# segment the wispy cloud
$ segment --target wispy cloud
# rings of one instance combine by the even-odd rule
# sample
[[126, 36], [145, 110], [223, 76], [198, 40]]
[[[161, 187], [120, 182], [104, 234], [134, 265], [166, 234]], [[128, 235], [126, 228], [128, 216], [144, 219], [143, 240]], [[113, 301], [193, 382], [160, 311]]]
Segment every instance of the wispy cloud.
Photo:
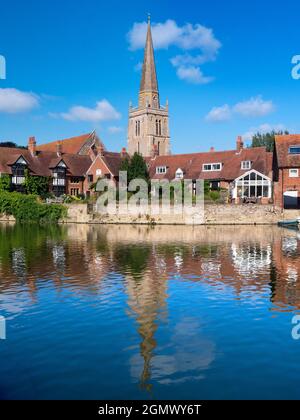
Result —
[[121, 118], [121, 114], [105, 99], [97, 102], [95, 108], [90, 108], [82, 106], [73, 106], [67, 113], [63, 113], [59, 114], [63, 119], [70, 121], [77, 121], [98, 122], [109, 121], [113, 120], [117, 120]]
[[108, 128], [108, 132], [111, 134], [116, 134], [120, 133], [124, 131], [123, 127], [117, 126], [111, 126], [109, 127]]
[[229, 121], [235, 114], [240, 116], [249, 118], [265, 116], [275, 111], [275, 107], [274, 103], [270, 100], [264, 100], [261, 95], [257, 96], [258, 97], [253, 97], [248, 100], [240, 102], [232, 106], [226, 104], [222, 106], [212, 108], [210, 112], [206, 115], [205, 120], [212, 122]]
[[30, 111], [35, 108], [39, 106], [39, 100], [40, 100], [39, 96], [33, 93], [29, 92], [25, 92], [12, 88], [5, 88], [0, 90], [0, 113], [5, 113], [14, 114], [26, 112]]
[[226, 121], [230, 119], [231, 117], [231, 110], [229, 106], [230, 105], [225, 104], [225, 105], [219, 107], [215, 107], [211, 109], [211, 111], [207, 114], [205, 118], [207, 121], [216, 122]]
[[246, 132], [242, 136], [245, 141], [251, 141], [253, 137], [256, 133], [260, 133], [263, 134], [274, 131], [276, 132], [288, 130], [284, 124], [273, 124], [265, 123], [263, 124], [262, 124], [257, 127], [252, 127]]
[[263, 100], [261, 96], [256, 96], [258, 97], [253, 97], [246, 101], [238, 103], [234, 106], [233, 111], [243, 116], [248, 117], [256, 117], [263, 116], [267, 115], [271, 113], [275, 110], [275, 106], [271, 100], [265, 101]]
[[[177, 70], [178, 77], [189, 82], [200, 84], [211, 82], [215, 78], [204, 76], [200, 66], [204, 64], [215, 60], [222, 45], [220, 41], [215, 36], [213, 30], [200, 24], [192, 24], [188, 23], [180, 27], [174, 20], [169, 20], [163, 23], [153, 23], [152, 28], [153, 42], [156, 49], [167, 49], [170, 47], [176, 47], [185, 53], [179, 54], [170, 59], [171, 63]], [[135, 23], [128, 34], [129, 49], [133, 51], [143, 48], [145, 43], [147, 28], [147, 22]], [[188, 77], [179, 77], [183, 75]]]

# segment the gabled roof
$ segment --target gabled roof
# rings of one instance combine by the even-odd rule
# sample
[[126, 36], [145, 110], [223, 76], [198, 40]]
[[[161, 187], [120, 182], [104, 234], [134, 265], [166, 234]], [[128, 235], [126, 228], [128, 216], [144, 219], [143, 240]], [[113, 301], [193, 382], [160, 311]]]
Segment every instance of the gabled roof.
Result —
[[300, 135], [279, 135], [275, 137], [275, 150], [277, 159], [277, 163], [279, 168], [285, 168], [300, 167], [300, 155], [289, 154], [289, 147], [296, 146], [300, 145]]
[[88, 154], [88, 149], [96, 142], [99, 147], [102, 144], [94, 132], [92, 132], [75, 137], [69, 138], [62, 140], [58, 140], [48, 143], [41, 145], [37, 145], [37, 150], [40, 151], [56, 152], [57, 148], [58, 141], [61, 145], [63, 153], [74, 154]]
[[90, 157], [86, 156], [66, 154], [62, 154], [60, 158], [57, 153], [45, 151], [39, 151], [35, 157], [28, 150], [15, 148], [0, 148], [0, 173], [11, 174], [12, 170], [11, 166], [22, 156], [28, 164], [28, 168], [33, 175], [42, 176], [51, 176], [51, 169], [55, 167], [63, 160], [67, 166], [69, 174], [75, 176], [83, 176], [90, 166], [92, 161]]
[[[235, 150], [228, 151], [200, 153], [176, 155], [164, 156], [159, 156], [153, 159], [149, 158], [147, 160], [151, 179], [166, 179], [173, 180], [176, 176], [176, 172], [179, 168], [183, 170], [186, 179], [224, 180], [227, 181], [232, 181], [247, 172], [241, 169], [241, 165], [243, 161], [252, 161], [252, 168], [269, 177], [272, 170], [272, 153], [268, 153], [264, 147], [261, 148], [254, 148], [242, 149], [239, 153]], [[211, 171], [207, 172], [203, 171], [203, 164], [222, 163], [222, 167], [221, 171]], [[156, 174], [156, 168], [160, 166], [167, 166], [168, 169], [166, 174]]]

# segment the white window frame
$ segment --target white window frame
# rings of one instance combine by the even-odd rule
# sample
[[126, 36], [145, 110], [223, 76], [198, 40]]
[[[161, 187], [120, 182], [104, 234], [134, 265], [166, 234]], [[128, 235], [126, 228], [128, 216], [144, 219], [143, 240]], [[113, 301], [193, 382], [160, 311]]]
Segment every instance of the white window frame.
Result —
[[157, 175], [166, 174], [167, 172], [167, 167], [165, 166], [160, 166], [156, 167], [156, 173]]
[[249, 161], [242, 161], [241, 164], [241, 169], [244, 170], [251, 170], [252, 166], [252, 162], [248, 160]]
[[176, 179], [183, 179], [184, 175], [184, 173], [182, 169], [180, 168], [178, 168], [175, 175], [176, 175]]
[[290, 170], [289, 168], [289, 177], [291, 178], [295, 178], [299, 177], [299, 169], [295, 168], [291, 168]]
[[102, 176], [102, 170], [101, 169], [97, 169], [96, 172], [96, 176], [98, 176], [98, 177]]
[[[202, 170], [204, 171], [202, 172], [220, 172], [222, 170], [222, 166], [223, 166], [221, 162], [216, 162], [218, 163], [207, 163], [203, 164]], [[210, 166], [211, 168], [212, 169], [208, 169], [205, 167]], [[218, 169], [214, 168], [217, 166], [220, 168]]]

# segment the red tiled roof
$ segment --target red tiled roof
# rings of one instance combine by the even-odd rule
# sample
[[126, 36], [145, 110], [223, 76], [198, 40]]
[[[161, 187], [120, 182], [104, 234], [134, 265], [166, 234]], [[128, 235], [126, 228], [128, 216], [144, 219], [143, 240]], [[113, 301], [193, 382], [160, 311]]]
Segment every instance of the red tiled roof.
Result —
[[[267, 176], [271, 176], [272, 166], [272, 154], [268, 153], [265, 148], [253, 148], [243, 149], [240, 153], [235, 150], [229, 151], [213, 152], [189, 154], [164, 156], [159, 156], [154, 159], [148, 158], [147, 162], [149, 166], [150, 177], [153, 179], [166, 179], [173, 180], [176, 176], [176, 171], [180, 168], [184, 173], [184, 178], [189, 179], [222, 180], [231, 181], [237, 178], [247, 171], [241, 169], [241, 165], [242, 161], [252, 161], [252, 168]], [[211, 163], [222, 163], [222, 171], [217, 171], [207, 172], [203, 171], [203, 165]], [[160, 166], [167, 166], [167, 174], [156, 174], [156, 168]]]
[[64, 154], [60, 157], [57, 156], [57, 153], [45, 151], [39, 151], [35, 157], [27, 149], [7, 148], [0, 148], [0, 173], [12, 174], [11, 167], [22, 155], [28, 164], [29, 170], [33, 175], [42, 176], [51, 176], [51, 168], [55, 167], [62, 159], [67, 166], [70, 175], [77, 176], [83, 176], [90, 166], [92, 162], [91, 158], [87, 156]]
[[[74, 154], [79, 154], [82, 150], [86, 144], [90, 140], [93, 138], [94, 134], [94, 132], [90, 133], [79, 136], [61, 140], [56, 140], [56, 141], [41, 145], [37, 145], [37, 150], [41, 151], [56, 152], [57, 148], [57, 143], [60, 142], [62, 149], [63, 153]], [[100, 142], [96, 135], [95, 138], [98, 142], [100, 146]], [[86, 154], [88, 153], [83, 153]]]
[[104, 152], [102, 159], [114, 177], [118, 177], [121, 165], [125, 157], [130, 157], [127, 155], [123, 156], [119, 153], [108, 152]]
[[275, 137], [275, 150], [277, 158], [278, 167], [284, 167], [289, 168], [296, 167], [300, 167], [300, 155], [289, 154], [289, 146], [300, 146], [300, 134], [296, 135], [279, 135]]

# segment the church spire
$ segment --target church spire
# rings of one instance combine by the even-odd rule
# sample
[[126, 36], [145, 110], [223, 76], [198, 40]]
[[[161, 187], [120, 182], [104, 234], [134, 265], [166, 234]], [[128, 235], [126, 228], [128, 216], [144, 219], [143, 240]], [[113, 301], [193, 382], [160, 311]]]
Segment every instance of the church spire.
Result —
[[144, 60], [142, 72], [142, 76], [140, 88], [140, 105], [145, 106], [146, 101], [150, 106], [159, 107], [159, 95], [157, 78], [155, 62], [154, 53], [153, 43], [151, 29], [151, 24], [150, 15], [148, 15], [148, 23], [147, 36], [144, 56]]

